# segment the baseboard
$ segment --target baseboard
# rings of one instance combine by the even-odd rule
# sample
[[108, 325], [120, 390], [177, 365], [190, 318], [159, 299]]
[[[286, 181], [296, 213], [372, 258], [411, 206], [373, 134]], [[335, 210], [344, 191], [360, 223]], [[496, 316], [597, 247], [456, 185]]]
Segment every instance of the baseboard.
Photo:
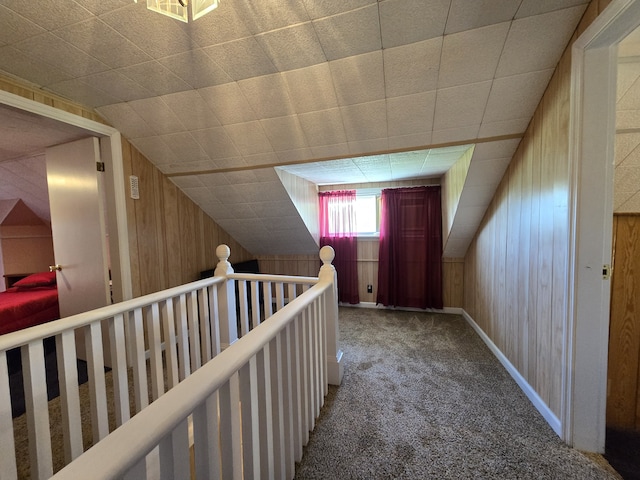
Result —
[[433, 309], [431, 308], [423, 309], [407, 307], [391, 307], [385, 306], [371, 302], [362, 302], [355, 304], [339, 303], [339, 306], [345, 307], [360, 308], [380, 309], [395, 310], [409, 311], [422, 312], [441, 313], [452, 314], [458, 314], [462, 315], [464, 309], [456, 307], [445, 307], [442, 309]]
[[534, 406], [540, 413], [558, 436], [562, 437], [562, 424], [558, 417], [553, 413], [542, 399], [526, 380], [486, 334], [464, 309], [460, 309], [463, 316], [488, 347], [515, 381]]

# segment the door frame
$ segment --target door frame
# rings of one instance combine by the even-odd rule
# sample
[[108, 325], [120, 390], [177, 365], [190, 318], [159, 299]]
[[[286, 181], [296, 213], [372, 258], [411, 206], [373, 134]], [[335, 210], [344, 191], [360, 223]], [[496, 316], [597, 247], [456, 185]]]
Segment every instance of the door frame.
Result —
[[572, 45], [571, 108], [569, 132], [569, 242], [567, 296], [562, 408], [562, 439], [576, 448], [596, 452], [604, 452], [606, 428], [606, 404], [610, 291], [610, 279], [603, 277], [603, 266], [611, 264], [612, 247], [613, 196], [617, 66], [617, 44], [640, 24], [640, 0], [613, 0], [609, 5], [580, 36]]
[[132, 298], [132, 285], [129, 252], [126, 198], [122, 150], [122, 139], [119, 131], [107, 125], [29, 99], [0, 89], [0, 104], [5, 105], [87, 130], [87, 136], [96, 136], [100, 138], [101, 156], [107, 167], [105, 172], [106, 176], [107, 220], [109, 232], [109, 247], [111, 262], [111, 272], [114, 283], [114, 300], [124, 300]]

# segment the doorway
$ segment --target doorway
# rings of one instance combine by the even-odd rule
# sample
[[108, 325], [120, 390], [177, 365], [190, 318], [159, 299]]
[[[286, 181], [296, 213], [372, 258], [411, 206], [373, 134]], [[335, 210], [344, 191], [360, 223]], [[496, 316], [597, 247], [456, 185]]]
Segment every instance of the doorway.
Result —
[[605, 449], [607, 372], [610, 296], [610, 270], [612, 247], [613, 199], [617, 49], [618, 44], [640, 24], [640, 0], [613, 0], [572, 46], [572, 76], [570, 142], [570, 226], [567, 322], [565, 333], [565, 366], [563, 378], [562, 438], [577, 449], [602, 453]]
[[106, 207], [109, 236], [109, 248], [114, 300], [118, 301], [132, 298], [131, 275], [129, 260], [128, 235], [125, 199], [125, 186], [122, 159], [122, 150], [120, 133], [111, 127], [23, 97], [4, 91], [0, 90], [0, 105], [24, 112], [37, 120], [45, 119], [49, 122], [58, 122], [62, 124], [83, 129], [88, 136], [94, 136], [99, 138], [100, 155], [106, 167], [105, 174], [105, 187], [107, 203]]

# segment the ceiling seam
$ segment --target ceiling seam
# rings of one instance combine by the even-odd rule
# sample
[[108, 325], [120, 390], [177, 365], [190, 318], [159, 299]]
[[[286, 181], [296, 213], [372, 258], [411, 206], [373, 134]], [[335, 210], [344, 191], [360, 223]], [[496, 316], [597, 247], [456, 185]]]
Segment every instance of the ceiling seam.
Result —
[[[272, 164], [252, 165], [234, 168], [232, 167], [218, 169], [168, 173], [163, 172], [166, 177], [178, 177], [207, 174], [224, 173], [272, 168], [283, 166], [299, 165], [311, 163], [317, 163], [335, 160], [353, 159], [355, 157], [351, 153], [343, 156], [306, 160], [302, 161], [284, 162]], [[436, 144], [420, 147], [413, 147], [405, 149], [401, 149], [385, 152], [379, 152], [366, 155], [366, 157], [380, 155], [413, 151], [418, 150], [434, 149], [457, 146], [495, 142], [522, 138], [525, 133], [512, 134], [493, 137], [478, 138], [469, 140], [459, 141], [440, 144]]]

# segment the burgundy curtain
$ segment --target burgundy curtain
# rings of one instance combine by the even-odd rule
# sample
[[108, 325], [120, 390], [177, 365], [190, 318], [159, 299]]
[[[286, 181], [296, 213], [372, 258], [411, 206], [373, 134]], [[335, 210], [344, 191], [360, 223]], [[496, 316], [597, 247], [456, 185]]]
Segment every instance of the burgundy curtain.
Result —
[[335, 251], [335, 257], [333, 264], [337, 271], [338, 297], [340, 302], [355, 304], [359, 303], [357, 264], [357, 244], [355, 210], [356, 194], [355, 190], [343, 191], [319, 192], [320, 206], [320, 246], [331, 245]]
[[386, 189], [382, 192], [377, 303], [387, 306], [394, 306], [441, 309], [443, 305], [442, 292], [442, 228], [440, 186], [435, 186], [425, 187]]

